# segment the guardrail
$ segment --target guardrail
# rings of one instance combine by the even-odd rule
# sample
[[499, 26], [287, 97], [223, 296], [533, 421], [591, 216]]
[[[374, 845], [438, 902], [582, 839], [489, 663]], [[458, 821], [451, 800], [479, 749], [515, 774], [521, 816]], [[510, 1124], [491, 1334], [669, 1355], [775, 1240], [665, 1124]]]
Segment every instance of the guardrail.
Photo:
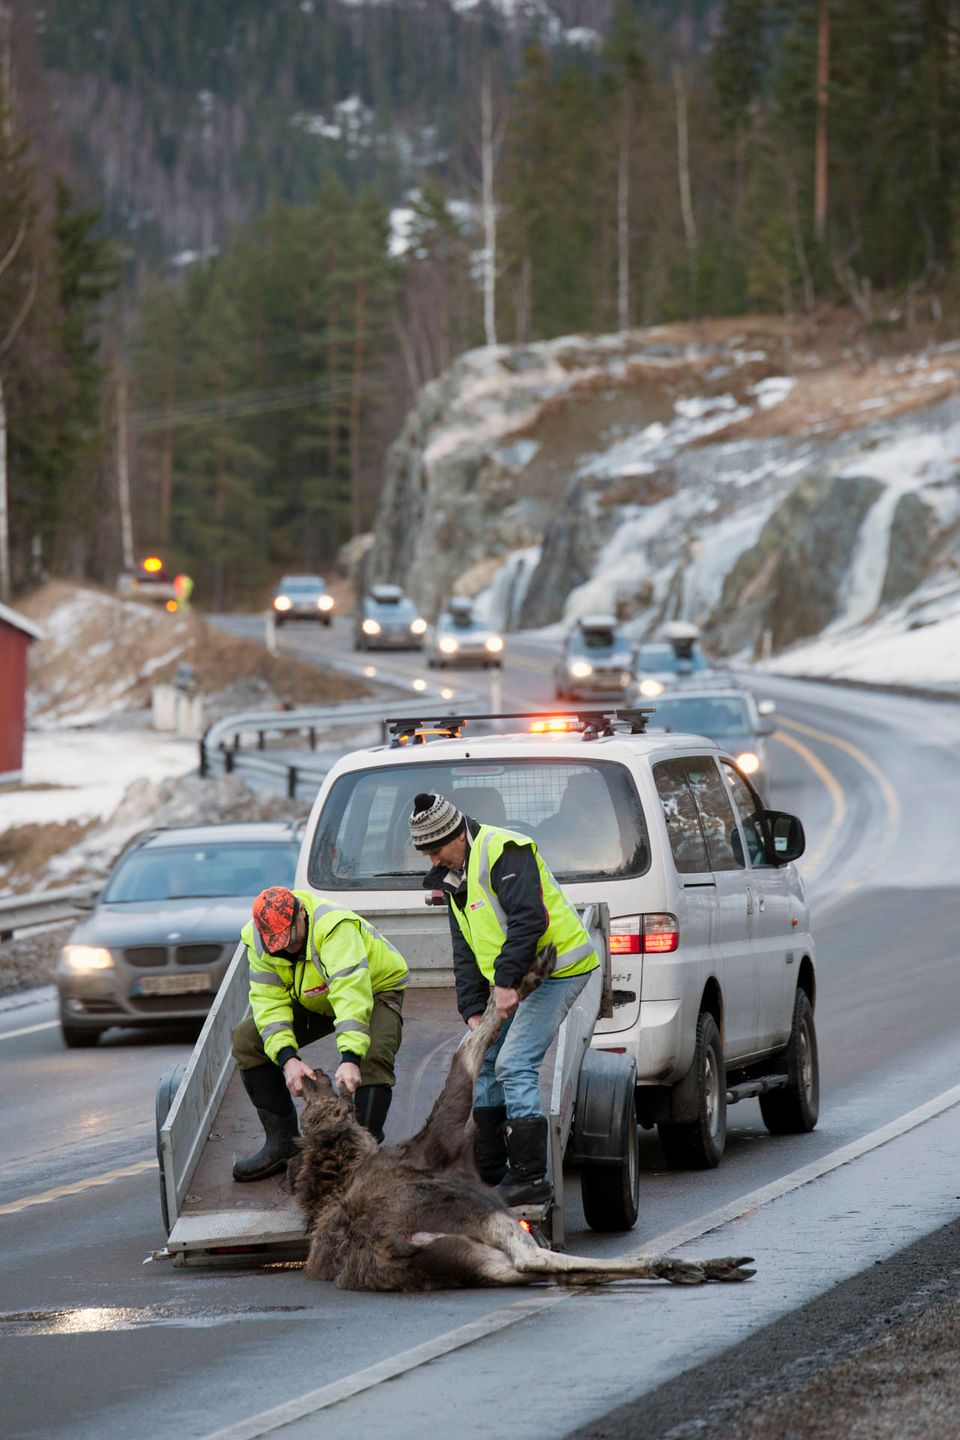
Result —
[[0, 942], [8, 940], [17, 932], [74, 918], [83, 907], [76, 902], [90, 899], [96, 893], [90, 886], [69, 888], [0, 899]]

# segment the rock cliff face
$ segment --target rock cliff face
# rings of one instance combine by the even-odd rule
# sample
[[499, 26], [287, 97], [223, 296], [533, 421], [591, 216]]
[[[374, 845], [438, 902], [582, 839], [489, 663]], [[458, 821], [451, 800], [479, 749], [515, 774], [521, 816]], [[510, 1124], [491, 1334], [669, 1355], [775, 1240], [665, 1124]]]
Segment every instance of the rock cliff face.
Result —
[[959, 433], [960, 358], [947, 346], [932, 367], [928, 355], [864, 363], [787, 344], [783, 326], [722, 322], [470, 352], [425, 390], [389, 455], [368, 575], [403, 583], [427, 614], [436, 614], [450, 593], [479, 593], [501, 625], [539, 627], [595, 610], [613, 610], [640, 636], [677, 617], [700, 623], [723, 654], [790, 645], [845, 620], [854, 623], [909, 595], [935, 572], [960, 513], [952, 426]]

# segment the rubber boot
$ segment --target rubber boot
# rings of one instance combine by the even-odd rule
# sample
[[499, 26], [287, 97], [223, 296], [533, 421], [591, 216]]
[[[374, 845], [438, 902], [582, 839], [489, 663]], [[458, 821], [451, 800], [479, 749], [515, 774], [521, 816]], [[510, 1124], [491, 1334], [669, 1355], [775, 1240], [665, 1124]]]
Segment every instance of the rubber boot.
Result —
[[476, 1163], [481, 1178], [487, 1185], [495, 1187], [504, 1179], [507, 1169], [507, 1152], [503, 1129], [507, 1111], [504, 1106], [489, 1107], [474, 1107], [473, 1114], [476, 1129], [475, 1144]]
[[497, 1193], [508, 1207], [544, 1204], [553, 1197], [553, 1186], [547, 1175], [548, 1137], [548, 1121], [544, 1115], [531, 1115], [508, 1120], [504, 1127], [508, 1163], [507, 1174], [497, 1188]]
[[236, 1161], [233, 1168], [233, 1179], [241, 1183], [261, 1180], [285, 1170], [288, 1161], [297, 1153], [298, 1124], [296, 1112], [281, 1071], [276, 1065], [270, 1063], [247, 1070], [241, 1070], [241, 1079], [248, 1094], [256, 1109], [265, 1133], [265, 1143], [258, 1152]]
[[383, 1128], [392, 1099], [392, 1087], [380, 1084], [359, 1085], [354, 1095], [356, 1121], [371, 1133], [378, 1143], [382, 1143], [384, 1136]]

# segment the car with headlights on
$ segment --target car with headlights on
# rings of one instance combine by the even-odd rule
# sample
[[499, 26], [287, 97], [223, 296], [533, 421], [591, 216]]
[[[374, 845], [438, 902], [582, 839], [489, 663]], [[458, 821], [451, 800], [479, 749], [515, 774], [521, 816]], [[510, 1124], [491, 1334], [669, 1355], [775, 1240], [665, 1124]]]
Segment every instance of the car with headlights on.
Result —
[[428, 624], [414, 604], [396, 584], [373, 584], [359, 602], [356, 618], [354, 648], [358, 650], [381, 649], [423, 649]]
[[179, 1024], [204, 1018], [236, 948], [241, 928], [249, 918], [253, 899], [268, 884], [292, 884], [304, 823], [277, 821], [201, 825], [147, 831], [130, 844], [114, 865], [103, 888], [62, 949], [55, 976], [63, 1041], [70, 1048], [92, 1046], [110, 1026], [145, 1026]]
[[685, 622], [673, 622], [665, 627], [659, 640], [642, 644], [636, 651], [634, 664], [637, 697], [641, 703], [653, 699], [676, 686], [699, 681], [715, 673], [713, 662], [701, 648], [699, 627]]
[[615, 617], [607, 615], [587, 615], [579, 619], [566, 634], [562, 653], [554, 668], [554, 686], [557, 699], [588, 700], [625, 699], [633, 681], [633, 649], [630, 641], [619, 629]]
[[317, 575], [290, 575], [282, 577], [277, 586], [272, 599], [272, 610], [275, 624], [279, 627], [288, 621], [303, 620], [319, 622], [328, 628], [332, 623], [335, 606], [334, 598], [330, 593], [323, 578]]
[[747, 689], [727, 685], [693, 688], [689, 686], [666, 693], [657, 699], [649, 723], [649, 729], [704, 736], [716, 741], [735, 758], [738, 768], [763, 794], [769, 787], [769, 767], [766, 740], [774, 728], [774, 702], [768, 699], [758, 703]]
[[476, 664], [498, 668], [502, 666], [504, 638], [486, 621], [480, 617], [469, 599], [454, 597], [448, 603], [447, 609], [439, 615], [430, 635], [427, 651], [427, 662], [430, 667], [440, 668]]

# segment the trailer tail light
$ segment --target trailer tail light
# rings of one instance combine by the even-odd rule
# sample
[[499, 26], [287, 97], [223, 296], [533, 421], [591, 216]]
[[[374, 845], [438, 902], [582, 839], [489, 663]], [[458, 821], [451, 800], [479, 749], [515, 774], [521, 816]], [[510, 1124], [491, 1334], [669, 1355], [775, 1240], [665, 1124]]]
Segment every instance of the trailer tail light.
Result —
[[642, 915], [618, 917], [611, 920], [610, 931], [610, 955], [662, 954], [676, 951], [679, 943], [679, 924], [676, 916], [669, 913], [655, 913]]
[[643, 952], [649, 954], [659, 954], [673, 952], [679, 947], [679, 922], [675, 915], [668, 913], [657, 913], [643, 915]]

